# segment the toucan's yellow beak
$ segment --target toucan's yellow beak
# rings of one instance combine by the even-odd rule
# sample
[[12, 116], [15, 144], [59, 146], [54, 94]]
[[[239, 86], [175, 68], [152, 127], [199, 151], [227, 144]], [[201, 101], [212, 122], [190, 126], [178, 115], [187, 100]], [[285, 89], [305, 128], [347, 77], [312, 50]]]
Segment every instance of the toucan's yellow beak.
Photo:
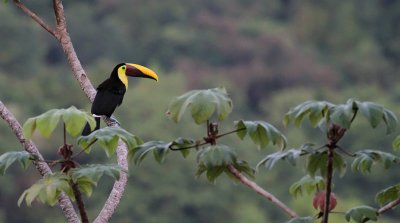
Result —
[[154, 79], [154, 80], [158, 81], [158, 77], [156, 73], [152, 70], [148, 68], [141, 65], [129, 63], [126, 63], [126, 74], [127, 76], [138, 77]]

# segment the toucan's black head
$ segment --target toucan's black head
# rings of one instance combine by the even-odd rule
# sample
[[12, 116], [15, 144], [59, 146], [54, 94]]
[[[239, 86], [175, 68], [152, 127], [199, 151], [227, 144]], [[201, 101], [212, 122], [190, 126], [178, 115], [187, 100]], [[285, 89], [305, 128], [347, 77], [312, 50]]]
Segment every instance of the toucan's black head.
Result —
[[158, 77], [156, 73], [150, 69], [146, 67], [137, 64], [127, 63], [119, 63], [114, 69], [111, 75], [111, 77], [118, 77], [121, 82], [126, 86], [127, 89], [128, 85], [128, 76], [134, 77], [149, 78], [158, 81]]

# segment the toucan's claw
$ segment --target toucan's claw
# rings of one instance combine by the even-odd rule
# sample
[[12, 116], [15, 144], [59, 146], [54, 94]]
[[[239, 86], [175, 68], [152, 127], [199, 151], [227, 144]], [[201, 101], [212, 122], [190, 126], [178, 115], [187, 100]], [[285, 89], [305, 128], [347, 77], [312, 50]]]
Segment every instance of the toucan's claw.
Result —
[[112, 125], [113, 124], [114, 125], [115, 124], [119, 126], [120, 126], [120, 124], [118, 120], [117, 120], [115, 116], [112, 115], [109, 119]]

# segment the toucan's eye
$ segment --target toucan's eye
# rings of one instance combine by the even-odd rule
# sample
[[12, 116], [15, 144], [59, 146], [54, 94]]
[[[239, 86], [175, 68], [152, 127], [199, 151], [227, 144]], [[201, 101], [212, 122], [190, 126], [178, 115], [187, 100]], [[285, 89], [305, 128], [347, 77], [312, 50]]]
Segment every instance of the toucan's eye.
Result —
[[121, 68], [125, 70], [125, 66], [124, 66]]

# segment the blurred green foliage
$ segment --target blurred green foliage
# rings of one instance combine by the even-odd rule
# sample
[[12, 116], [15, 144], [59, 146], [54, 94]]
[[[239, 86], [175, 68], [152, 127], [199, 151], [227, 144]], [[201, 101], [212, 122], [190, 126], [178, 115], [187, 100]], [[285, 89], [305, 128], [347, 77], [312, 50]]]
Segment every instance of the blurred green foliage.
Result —
[[[124, 128], [146, 140], [172, 140], [179, 136], [202, 138], [204, 129], [194, 127], [188, 116], [184, 116], [179, 126], [167, 119], [165, 113], [172, 98], [192, 89], [226, 86], [235, 105], [230, 120], [265, 120], [279, 127], [288, 138], [288, 148], [296, 147], [305, 142], [323, 140], [323, 136], [316, 138], [318, 132], [306, 124], [300, 129], [281, 127], [283, 115], [292, 107], [306, 100], [324, 100], [340, 103], [349, 98], [378, 103], [400, 115], [399, 65], [400, 55], [400, 2], [395, 0], [367, 1], [359, 0], [339, 1], [291, 0], [252, 1], [236, 0], [191, 0], [187, 1], [169, 0], [160, 1], [152, 0], [93, 0], [85, 1], [71, 0], [65, 2], [67, 21], [75, 48], [93, 84], [97, 85], [108, 76], [115, 64], [122, 62], [134, 62], [152, 67], [160, 76], [160, 83], [155, 83], [132, 79], [124, 103], [115, 113]], [[145, 160], [140, 167], [131, 165], [128, 189], [111, 222], [233, 222], [284, 222], [287, 218], [270, 204], [242, 186], [233, 185], [230, 181], [221, 179], [213, 186], [201, 178], [195, 181], [195, 157], [191, 154], [187, 161], [178, 155], [168, 157], [162, 167], [150, 160]], [[23, 14], [10, 2], [0, 5], [0, 98], [22, 123], [28, 118], [54, 108], [74, 106], [89, 109], [90, 105], [71, 74], [62, 51], [55, 40]], [[33, 202], [33, 208], [22, 207], [16, 210], [18, 196], [40, 176], [33, 170], [25, 173], [17, 168], [10, 168], [6, 176], [0, 178], [0, 222], [63, 222], [60, 212]], [[338, 211], [365, 204], [375, 206], [373, 194], [398, 182], [399, 172], [394, 168], [388, 171], [377, 167], [367, 176], [349, 172], [343, 179], [335, 179], [335, 193], [338, 197]], [[302, 170], [278, 163], [273, 170], [260, 170], [257, 174], [257, 183], [266, 187], [305, 216], [314, 214], [311, 201], [304, 198], [291, 199], [288, 188], [301, 178]], [[355, 121], [340, 145], [348, 150], [377, 149], [391, 151], [391, 143], [399, 131], [386, 137], [383, 125], [373, 131], [366, 120], [359, 119]], [[248, 140], [242, 141], [233, 136], [226, 139], [230, 144], [235, 143], [238, 155], [244, 156], [254, 167], [266, 151], [248, 150], [255, 146]], [[101, 181], [87, 204], [91, 218], [100, 210], [112, 184], [108, 181]], [[0, 120], [0, 153], [22, 148], [5, 123]], [[61, 136], [48, 140], [34, 134], [34, 141], [46, 157], [54, 158], [58, 146], [62, 144]], [[53, 19], [51, 1], [28, 1], [25, 3], [41, 16], [49, 21]], [[378, 220], [385, 223], [396, 222], [400, 215], [393, 210]], [[106, 160], [104, 153], [93, 153], [81, 159], [99, 162]], [[338, 214], [336, 222], [343, 221], [344, 216]]]

